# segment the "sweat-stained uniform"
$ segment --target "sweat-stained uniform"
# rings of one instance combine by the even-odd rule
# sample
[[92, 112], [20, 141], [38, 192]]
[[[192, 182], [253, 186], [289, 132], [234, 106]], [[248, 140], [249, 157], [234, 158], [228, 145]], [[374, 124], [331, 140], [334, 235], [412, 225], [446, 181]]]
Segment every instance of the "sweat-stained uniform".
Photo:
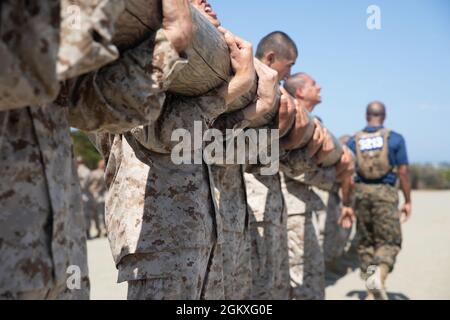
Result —
[[[124, 7], [122, 1], [105, 0], [92, 2], [80, 1], [79, 13], [83, 18], [83, 29], [71, 28], [67, 21], [61, 19], [62, 11], [70, 5], [70, 1], [29, 1], [15, 0], [0, 2], [0, 174], [2, 182], [0, 186], [0, 299], [87, 299], [89, 295], [89, 286], [86, 251], [86, 242], [79, 184], [73, 156], [66, 106], [53, 102], [58, 94], [60, 86], [59, 81], [99, 67], [104, 64], [117, 58], [117, 50], [109, 44], [112, 34], [112, 24]], [[95, 32], [98, 37], [91, 36]]]

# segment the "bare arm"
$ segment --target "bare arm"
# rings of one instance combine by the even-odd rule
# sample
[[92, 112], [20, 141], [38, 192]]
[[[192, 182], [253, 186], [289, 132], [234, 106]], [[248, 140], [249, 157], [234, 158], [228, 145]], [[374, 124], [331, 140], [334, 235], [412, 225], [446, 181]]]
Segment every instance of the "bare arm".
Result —
[[402, 214], [401, 218], [402, 222], [403, 223], [409, 220], [411, 216], [412, 212], [411, 186], [409, 172], [410, 174], [409, 166], [407, 165], [402, 165], [398, 167], [398, 174], [400, 182], [400, 186], [403, 193], [405, 199], [405, 203], [401, 210]]
[[339, 220], [339, 225], [346, 229], [350, 229], [355, 222], [356, 218], [355, 214], [350, 202], [350, 196], [352, 184], [352, 180], [351, 176], [347, 177], [341, 182], [342, 198], [343, 205], [341, 211], [341, 216]]

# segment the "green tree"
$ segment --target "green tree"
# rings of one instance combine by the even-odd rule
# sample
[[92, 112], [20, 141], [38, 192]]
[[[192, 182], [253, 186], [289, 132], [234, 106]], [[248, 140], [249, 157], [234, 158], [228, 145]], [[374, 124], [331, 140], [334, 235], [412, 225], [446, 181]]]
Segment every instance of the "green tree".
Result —
[[73, 140], [74, 148], [74, 152], [76, 157], [81, 157], [86, 166], [92, 169], [97, 168], [98, 162], [103, 158], [100, 154], [92, 144], [89, 140], [85, 134], [77, 130], [73, 130], [71, 134]]

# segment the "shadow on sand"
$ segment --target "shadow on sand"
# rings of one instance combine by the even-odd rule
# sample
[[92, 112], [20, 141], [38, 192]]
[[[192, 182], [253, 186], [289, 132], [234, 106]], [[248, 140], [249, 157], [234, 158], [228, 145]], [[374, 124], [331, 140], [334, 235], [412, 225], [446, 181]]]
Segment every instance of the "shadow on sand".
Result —
[[[404, 294], [402, 293], [398, 293], [388, 292], [388, 296], [389, 300], [410, 300], [410, 298]], [[350, 297], [358, 297], [359, 300], [365, 300], [365, 299], [367, 296], [367, 292], [365, 291], [361, 291], [353, 290], [355, 291], [351, 291], [345, 296]]]

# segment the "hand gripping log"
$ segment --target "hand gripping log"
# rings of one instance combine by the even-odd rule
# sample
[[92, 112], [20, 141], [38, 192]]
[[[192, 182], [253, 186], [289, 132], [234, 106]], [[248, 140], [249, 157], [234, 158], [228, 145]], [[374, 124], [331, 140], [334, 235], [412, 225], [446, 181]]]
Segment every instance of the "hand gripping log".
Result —
[[[181, 70], [172, 84], [169, 91], [176, 94], [187, 96], [199, 96], [221, 86], [230, 80], [232, 72], [228, 48], [222, 35], [198, 10], [191, 6], [194, 30], [193, 40], [185, 52], [189, 62], [187, 66]], [[134, 47], [161, 27], [162, 21], [162, 0], [125, 0], [125, 10], [119, 18], [115, 26], [116, 30], [113, 42], [121, 51]], [[257, 91], [257, 79], [251, 90], [246, 94], [235, 101], [229, 108], [229, 113], [245, 107], [255, 100]], [[342, 148], [338, 140], [333, 136], [337, 147], [335, 152], [328, 155], [323, 166], [332, 166], [338, 162], [342, 153]], [[303, 139], [306, 144], [311, 138], [314, 131], [314, 125], [311, 116], [309, 129]]]

